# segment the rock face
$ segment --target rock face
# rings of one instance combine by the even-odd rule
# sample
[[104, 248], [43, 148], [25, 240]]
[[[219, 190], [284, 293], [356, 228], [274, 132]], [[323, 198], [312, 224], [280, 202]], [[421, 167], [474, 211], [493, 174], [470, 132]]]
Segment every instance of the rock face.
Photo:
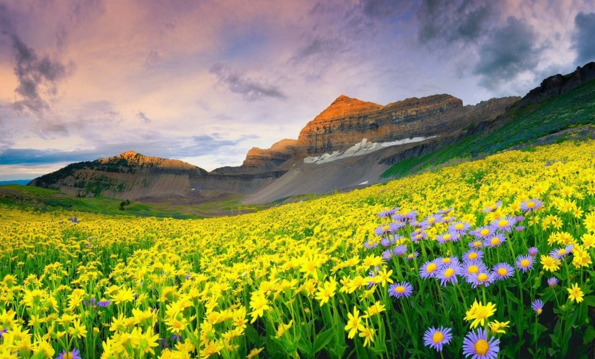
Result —
[[521, 109], [535, 103], [571, 90], [583, 83], [587, 81], [595, 79], [595, 62], [590, 62], [581, 67], [580, 66], [573, 72], [564, 76], [559, 74], [549, 77], [542, 81], [540, 86], [532, 90], [525, 96], [521, 100], [518, 105], [518, 109]]
[[242, 165], [237, 167], [223, 167], [213, 170], [214, 173], [259, 173], [274, 170], [293, 156], [296, 150], [297, 141], [290, 139], [284, 139], [275, 143], [268, 149], [263, 149], [255, 147], [249, 150]]
[[342, 95], [334, 101], [331, 105], [307, 125], [300, 133], [297, 143], [296, 156], [300, 157], [315, 156], [336, 151], [343, 151], [366, 138], [368, 142], [387, 142], [417, 137], [439, 136], [455, 132], [470, 124], [496, 117], [502, 113], [519, 98], [511, 97], [486, 101], [474, 106], [463, 106], [462, 100], [445, 94], [419, 98], [411, 98], [383, 106], [347, 97]]

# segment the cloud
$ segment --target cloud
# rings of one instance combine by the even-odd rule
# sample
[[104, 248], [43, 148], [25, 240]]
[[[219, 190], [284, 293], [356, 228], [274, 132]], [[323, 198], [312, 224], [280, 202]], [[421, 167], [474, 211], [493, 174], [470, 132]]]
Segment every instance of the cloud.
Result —
[[152, 122], [152, 120], [151, 120], [146, 116], [144, 112], [140, 111], [136, 114], [136, 117], [141, 120], [144, 124], [148, 124]]
[[465, 44], [477, 42], [490, 28], [499, 15], [499, 11], [497, 7], [499, 2], [495, 2], [479, 0], [446, 1], [436, 0], [423, 0], [416, 14], [419, 25], [417, 36], [420, 43], [425, 44], [429, 44], [437, 41], [445, 43], [461, 42]]
[[595, 13], [589, 13], [579, 12], [575, 18], [575, 32], [573, 38], [573, 46], [577, 51], [577, 55], [575, 63], [581, 66], [586, 63], [595, 60], [595, 41], [592, 39], [595, 34]]
[[480, 76], [480, 85], [490, 90], [498, 90], [501, 84], [514, 79], [520, 74], [526, 71], [532, 71], [538, 64], [540, 59], [540, 55], [543, 49], [535, 47], [536, 35], [532, 26], [526, 24], [515, 17], [510, 16], [507, 20], [507, 25], [497, 29], [487, 41], [480, 46], [479, 50], [479, 61], [474, 65], [473, 73]]
[[219, 83], [226, 85], [229, 90], [235, 93], [242, 94], [245, 101], [256, 101], [268, 97], [282, 99], [286, 99], [287, 97], [280, 88], [274, 85], [271, 85], [264, 81], [248, 77], [235, 70], [225, 63], [216, 63], [210, 68], [209, 72], [217, 76]]
[[362, 11], [365, 15], [371, 18], [383, 18], [388, 17], [395, 14], [401, 14], [405, 12], [410, 9], [413, 4], [412, 1], [400, 0], [361, 0]]
[[13, 103], [13, 108], [18, 111], [29, 110], [36, 114], [40, 114], [45, 110], [49, 109], [48, 103], [43, 97], [55, 97], [57, 93], [57, 84], [71, 74], [75, 68], [72, 62], [66, 65], [56, 60], [53, 60], [47, 55], [39, 57], [34, 49], [28, 46], [20, 37], [17, 33], [11, 21], [10, 13], [5, 5], [0, 4], [0, 33], [8, 38], [10, 42], [10, 46], [13, 52], [13, 69], [18, 81], [18, 85], [14, 91], [20, 98]]

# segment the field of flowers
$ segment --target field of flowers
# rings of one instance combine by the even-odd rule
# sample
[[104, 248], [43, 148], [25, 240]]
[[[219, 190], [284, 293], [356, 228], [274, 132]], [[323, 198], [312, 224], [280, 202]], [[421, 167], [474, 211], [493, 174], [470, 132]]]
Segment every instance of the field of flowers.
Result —
[[595, 356], [595, 303], [592, 257], [595, 253], [595, 141], [553, 145], [529, 151], [513, 151], [360, 190], [240, 216], [198, 220], [150, 219], [122, 219], [66, 213], [61, 216], [39, 215], [0, 207], [0, 358], [253, 358], [319, 357], [486, 358], [591, 358]]

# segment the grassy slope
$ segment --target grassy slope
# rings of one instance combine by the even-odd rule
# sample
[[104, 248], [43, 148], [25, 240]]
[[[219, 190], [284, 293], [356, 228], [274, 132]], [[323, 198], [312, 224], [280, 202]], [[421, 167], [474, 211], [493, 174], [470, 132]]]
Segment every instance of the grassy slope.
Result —
[[481, 157], [521, 144], [528, 144], [540, 137], [563, 130], [570, 127], [595, 122], [595, 80], [583, 84], [573, 90], [530, 106], [519, 111], [514, 109], [511, 115], [512, 120], [502, 127], [489, 134], [482, 133], [468, 137], [462, 141], [423, 156], [406, 159], [391, 166], [382, 176], [383, 178], [402, 177], [429, 168], [449, 162], [455, 163], [464, 160]]

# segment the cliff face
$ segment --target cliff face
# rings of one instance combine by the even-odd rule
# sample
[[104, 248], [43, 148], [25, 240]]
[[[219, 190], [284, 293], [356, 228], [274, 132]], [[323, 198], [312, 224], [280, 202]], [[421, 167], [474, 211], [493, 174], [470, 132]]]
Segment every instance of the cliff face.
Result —
[[549, 77], [542, 81], [540, 86], [532, 90], [525, 96], [521, 100], [518, 105], [518, 109], [521, 109], [530, 105], [571, 90], [583, 83], [587, 81], [595, 79], [595, 62], [590, 62], [581, 67], [580, 66], [573, 72], [564, 76], [559, 74]]
[[284, 139], [274, 144], [268, 149], [263, 149], [255, 147], [249, 150], [242, 165], [237, 167], [223, 167], [213, 170], [213, 173], [230, 174], [250, 173], [251, 174], [272, 171], [291, 158], [295, 154], [297, 140]]
[[443, 94], [420, 98], [411, 98], [383, 106], [342, 96], [336, 99], [327, 109], [306, 125], [299, 135], [296, 153], [297, 157], [315, 156], [336, 151], [343, 151], [366, 138], [368, 142], [389, 142], [408, 138], [438, 136], [455, 132], [470, 124], [492, 118], [501, 114], [513, 103], [519, 99], [515, 97], [489, 100], [474, 106], [464, 106], [461, 100], [455, 97]]

